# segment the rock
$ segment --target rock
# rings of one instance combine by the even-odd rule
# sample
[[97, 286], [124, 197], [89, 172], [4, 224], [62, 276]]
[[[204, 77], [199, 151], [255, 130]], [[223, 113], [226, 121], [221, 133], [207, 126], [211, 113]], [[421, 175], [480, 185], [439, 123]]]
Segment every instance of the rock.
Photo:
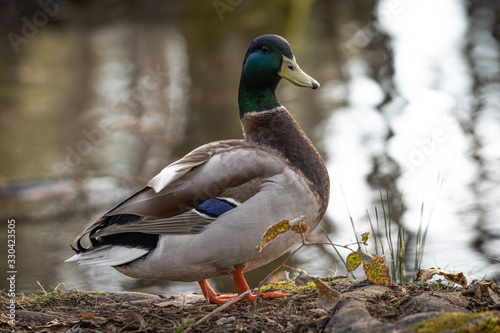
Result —
[[388, 326], [375, 318], [371, 316], [366, 306], [369, 299], [374, 299], [391, 290], [387, 287], [374, 285], [361, 288], [342, 294], [336, 307], [335, 308], [335, 313], [330, 320], [325, 328], [325, 332], [329, 332], [333, 333], [338, 332], [345, 332], [343, 333], [364, 331], [369, 332], [381, 331]]
[[236, 321], [236, 318], [233, 316], [229, 317], [223, 317], [219, 319], [214, 323], [219, 326], [223, 325]]
[[46, 322], [46, 323], [57, 320], [61, 320], [60, 316], [38, 312], [18, 310], [17, 312], [16, 310], [16, 320], [21, 321], [28, 323], [31, 323]]
[[[363, 331], [376, 333], [377, 332], [412, 332], [411, 328], [431, 318], [440, 316], [445, 313], [453, 313], [466, 312], [467, 299], [458, 292], [444, 292], [439, 291], [422, 293], [422, 294], [410, 297], [400, 296], [400, 300], [395, 296], [395, 292], [390, 288], [382, 286], [371, 285], [346, 292], [341, 295], [332, 317], [325, 328], [325, 332], [333, 333], [338, 332], [358, 332]], [[397, 305], [397, 313], [393, 314], [393, 323], [384, 321], [372, 315], [374, 308], [383, 308], [383, 304], [384, 296], [392, 302], [392, 306]]]
[[318, 308], [319, 309], [313, 309], [310, 311], [314, 314], [315, 318], [318, 318], [324, 316], [328, 313], [326, 310]]

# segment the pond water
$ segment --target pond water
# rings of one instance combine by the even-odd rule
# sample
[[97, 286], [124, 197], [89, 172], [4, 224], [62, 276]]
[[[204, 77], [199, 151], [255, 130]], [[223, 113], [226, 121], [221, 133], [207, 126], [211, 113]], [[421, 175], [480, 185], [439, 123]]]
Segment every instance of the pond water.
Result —
[[[111, 268], [85, 267], [63, 263], [72, 253], [69, 245], [86, 224], [138, 189], [165, 166], [205, 142], [242, 137], [237, 115], [237, 90], [244, 53], [254, 37], [266, 33], [277, 33], [288, 39], [301, 68], [321, 83], [319, 91], [301, 89], [283, 81], [278, 88], [278, 96], [323, 154], [332, 180], [330, 204], [322, 228], [336, 244], [354, 242], [351, 218], [358, 232], [371, 230], [369, 220], [384, 225], [384, 208], [395, 234], [398, 220], [404, 228], [409, 263], [406, 271], [411, 278], [418, 225], [429, 225], [422, 265], [465, 273], [470, 278], [494, 277], [500, 270], [500, 266], [487, 258], [500, 258], [500, 27], [499, 8], [489, 1], [380, 1], [373, 5], [363, 2], [318, 0], [314, 1], [261, 1], [234, 3], [221, 9], [216, 2], [150, 2], [139, 7], [133, 2], [117, 2], [105, 9], [97, 2], [70, 2], [57, 8], [49, 23], [34, 21], [44, 9], [35, 4], [4, 11], [2, 32], [24, 38], [0, 40], [0, 105], [0, 214], [6, 225], [0, 231], [2, 268], [7, 261], [7, 220], [16, 220], [16, 248], [17, 292], [28, 292], [38, 289], [37, 280], [46, 287], [63, 283], [69, 288], [96, 290], [140, 290], [165, 294], [198, 291], [197, 284], [129, 279]], [[311, 275], [345, 274], [342, 264], [332, 247], [306, 247], [293, 258], [291, 265], [307, 270]], [[252, 287], [279, 264], [279, 260], [246, 275]], [[228, 277], [212, 281], [219, 292], [234, 292], [234, 285]], [[36, 25], [38, 32], [29, 34], [22, 17]], [[324, 240], [324, 234], [319, 230], [310, 239]], [[7, 288], [6, 279], [1, 279], [0, 289]]]

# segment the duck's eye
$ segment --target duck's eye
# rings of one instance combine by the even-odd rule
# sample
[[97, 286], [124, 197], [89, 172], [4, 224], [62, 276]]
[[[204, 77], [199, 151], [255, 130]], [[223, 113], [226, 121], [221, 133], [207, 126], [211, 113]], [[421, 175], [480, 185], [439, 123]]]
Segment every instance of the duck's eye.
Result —
[[261, 47], [261, 51], [264, 53], [267, 53], [269, 51], [268, 47], [264, 45], [264, 46]]

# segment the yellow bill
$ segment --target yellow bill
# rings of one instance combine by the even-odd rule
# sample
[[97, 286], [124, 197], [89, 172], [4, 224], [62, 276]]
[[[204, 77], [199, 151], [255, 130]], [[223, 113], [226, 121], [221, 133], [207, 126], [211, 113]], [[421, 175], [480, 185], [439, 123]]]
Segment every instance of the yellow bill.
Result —
[[282, 77], [288, 80], [292, 83], [298, 86], [303, 87], [309, 87], [313, 89], [317, 89], [320, 85], [317, 81], [302, 71], [296, 62], [295, 59], [291, 59], [283, 55], [282, 67], [278, 74]]

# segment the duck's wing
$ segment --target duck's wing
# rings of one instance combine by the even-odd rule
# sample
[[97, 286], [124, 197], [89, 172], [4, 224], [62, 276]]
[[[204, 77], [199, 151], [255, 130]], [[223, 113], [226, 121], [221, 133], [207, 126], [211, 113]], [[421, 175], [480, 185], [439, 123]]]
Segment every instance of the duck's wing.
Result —
[[202, 228], [217, 219], [219, 215], [245, 201], [257, 193], [264, 180], [283, 171], [286, 166], [284, 160], [261, 148], [247, 145], [241, 140], [230, 140], [215, 142], [199, 147], [181, 159], [169, 165], [150, 181], [147, 186], [119, 204], [106, 213], [98, 220], [83, 231], [76, 239], [78, 244], [83, 236], [87, 234], [94, 238], [123, 233], [172, 234], [189, 234], [201, 232]]

